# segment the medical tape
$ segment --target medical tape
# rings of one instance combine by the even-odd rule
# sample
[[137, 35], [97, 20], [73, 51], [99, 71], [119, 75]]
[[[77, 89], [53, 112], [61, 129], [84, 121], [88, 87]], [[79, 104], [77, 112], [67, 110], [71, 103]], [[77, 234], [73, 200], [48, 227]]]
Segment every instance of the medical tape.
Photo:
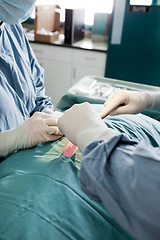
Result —
[[68, 157], [72, 157], [74, 153], [78, 150], [78, 147], [77, 146], [73, 144], [69, 141], [66, 146], [62, 154], [64, 156]]

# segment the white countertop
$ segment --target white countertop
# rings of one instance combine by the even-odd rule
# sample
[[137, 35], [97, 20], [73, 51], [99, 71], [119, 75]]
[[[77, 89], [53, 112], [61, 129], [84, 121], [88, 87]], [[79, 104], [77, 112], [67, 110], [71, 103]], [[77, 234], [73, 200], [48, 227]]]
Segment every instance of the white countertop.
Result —
[[45, 44], [51, 44], [60, 46], [69, 47], [78, 48], [88, 50], [99, 51], [106, 52], [108, 48], [108, 42], [106, 41], [92, 41], [92, 39], [88, 37], [86, 37], [82, 40], [76, 42], [72, 44], [65, 44], [64, 41], [64, 34], [59, 34], [59, 39], [51, 43], [42, 42], [38, 42], [34, 40], [34, 31], [29, 31], [31, 32], [26, 32], [26, 34], [30, 42], [40, 43]]

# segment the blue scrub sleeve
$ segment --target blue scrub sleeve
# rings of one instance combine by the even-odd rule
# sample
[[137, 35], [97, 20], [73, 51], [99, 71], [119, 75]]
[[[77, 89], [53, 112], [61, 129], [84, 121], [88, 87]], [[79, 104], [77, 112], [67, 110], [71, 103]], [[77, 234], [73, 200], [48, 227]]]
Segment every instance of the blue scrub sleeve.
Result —
[[54, 110], [53, 103], [52, 105], [51, 99], [50, 97], [45, 95], [44, 78], [44, 70], [39, 64], [32, 49], [31, 48], [27, 39], [25, 35], [26, 46], [27, 46], [30, 63], [31, 68], [31, 72], [32, 78], [34, 82], [36, 89], [36, 106], [34, 110], [34, 112], [38, 111], [42, 111], [45, 108], [50, 108], [53, 110]]
[[107, 209], [117, 222], [136, 239], [141, 240], [159, 240], [160, 232], [160, 210], [159, 206], [160, 194], [160, 147], [153, 147], [145, 142], [139, 142], [131, 140], [124, 134], [119, 135], [114, 137], [108, 141], [98, 140], [88, 145], [83, 153], [83, 158], [79, 176], [83, 191], [93, 200], [103, 203]]

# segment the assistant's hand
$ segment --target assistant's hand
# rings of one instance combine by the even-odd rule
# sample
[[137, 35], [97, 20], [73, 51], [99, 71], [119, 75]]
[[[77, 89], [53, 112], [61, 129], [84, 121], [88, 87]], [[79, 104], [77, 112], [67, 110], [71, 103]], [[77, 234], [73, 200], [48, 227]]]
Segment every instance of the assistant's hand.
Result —
[[63, 113], [59, 111], [54, 111], [50, 108], [44, 108], [41, 112], [52, 115], [53, 116], [57, 118], [58, 118], [63, 115]]
[[100, 117], [99, 115], [93, 108], [90, 103], [83, 103], [81, 104], [76, 104], [74, 105], [68, 110], [63, 114], [63, 116], [58, 119], [58, 127], [71, 142], [79, 147], [79, 148], [82, 152], [86, 146], [87, 145], [91, 142], [95, 140], [101, 139], [106, 140], [118, 133], [115, 130], [109, 129]]
[[59, 139], [62, 135], [57, 126], [57, 122], [58, 118], [51, 115], [40, 112], [35, 112], [33, 116], [25, 121], [20, 125], [17, 128], [3, 132], [0, 133], [0, 143], [1, 141], [0, 150], [0, 156], [6, 156], [11, 153], [17, 150], [22, 149], [29, 148], [35, 146], [44, 142], [53, 141]]
[[121, 114], [126, 114], [130, 113], [131, 114], [135, 114], [141, 112], [145, 109], [151, 107], [152, 103], [152, 96], [145, 92], [132, 91], [128, 90], [117, 90], [114, 94], [110, 96], [104, 104], [104, 108], [100, 114], [101, 118], [102, 118], [109, 114], [110, 116]]
[[[59, 139], [62, 135], [57, 126], [58, 117], [48, 114], [40, 112], [35, 112], [32, 117], [27, 120], [21, 125], [17, 128], [19, 128], [21, 132], [24, 132], [25, 138], [23, 139], [25, 147], [30, 146], [34, 146], [41, 143], [45, 142], [52, 141]], [[25, 139], [27, 140], [25, 143]]]

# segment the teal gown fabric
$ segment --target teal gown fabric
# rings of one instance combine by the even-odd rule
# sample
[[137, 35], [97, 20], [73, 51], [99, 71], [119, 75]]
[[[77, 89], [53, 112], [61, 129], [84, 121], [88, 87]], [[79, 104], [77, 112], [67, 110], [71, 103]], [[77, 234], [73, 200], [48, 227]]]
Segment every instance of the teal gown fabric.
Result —
[[[78, 176], [81, 163], [81, 154], [79, 150], [70, 158], [63, 156], [62, 153], [68, 141], [64, 136], [56, 142], [43, 144], [30, 149], [20, 151], [11, 155], [4, 161], [0, 165], [0, 239], [6, 240], [10, 239], [15, 240], [19, 239], [28, 240], [38, 239], [57, 240], [123, 240], [130, 240], [132, 239], [119, 225], [102, 205], [91, 200], [84, 194], [80, 187]], [[133, 116], [124, 116], [110, 117], [104, 120], [109, 127], [116, 128], [120, 131], [125, 132], [132, 138], [140, 140], [144, 139], [148, 142], [154, 145], [159, 145], [159, 131], [160, 123], [141, 114]], [[101, 106], [95, 105], [99, 110]]]
[[14, 240], [20, 239], [27, 240], [43, 239], [52, 240], [66, 240], [70, 239], [77, 240], [98, 240], [102, 239], [111, 240], [130, 240], [132, 239], [114, 220], [103, 206], [102, 204], [98, 204], [88, 198], [81, 190], [78, 178], [78, 174], [80, 165], [81, 153], [78, 151], [70, 158], [62, 156], [64, 148], [68, 141], [64, 136], [62, 139], [53, 143], [47, 143], [27, 150], [23, 150], [13, 154], [0, 164], [0, 239], [7, 240], [11, 239]]

